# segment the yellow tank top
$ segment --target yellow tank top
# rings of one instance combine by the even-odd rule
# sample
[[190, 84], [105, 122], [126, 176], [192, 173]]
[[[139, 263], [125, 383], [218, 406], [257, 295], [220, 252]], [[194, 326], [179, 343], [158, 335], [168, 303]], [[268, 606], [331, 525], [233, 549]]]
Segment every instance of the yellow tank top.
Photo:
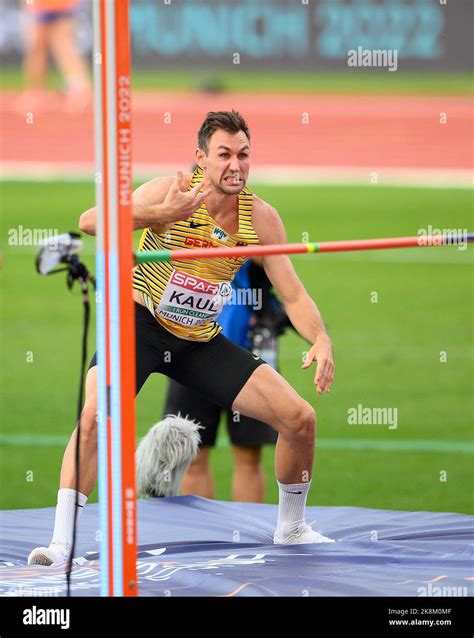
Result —
[[[222, 330], [216, 320], [226, 300], [231, 294], [231, 283], [236, 273], [248, 258], [244, 257], [226, 258], [174, 260], [169, 262], [140, 264], [133, 269], [133, 288], [140, 292], [147, 307], [159, 323], [179, 338], [206, 343]], [[187, 221], [178, 221], [164, 233], [156, 234], [149, 228], [144, 229], [139, 244], [139, 250], [185, 249], [242, 246], [260, 243], [252, 224], [252, 211], [253, 195], [246, 186], [238, 195], [238, 210], [239, 228], [237, 233], [229, 234], [211, 217], [204, 203]], [[193, 174], [190, 189], [203, 179], [203, 172], [199, 167]]]

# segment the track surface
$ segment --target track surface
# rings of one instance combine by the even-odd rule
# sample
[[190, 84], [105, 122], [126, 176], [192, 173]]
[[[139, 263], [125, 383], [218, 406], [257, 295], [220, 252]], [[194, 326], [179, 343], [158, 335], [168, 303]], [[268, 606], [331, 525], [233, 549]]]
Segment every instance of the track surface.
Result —
[[[472, 100], [460, 97], [387, 97], [247, 95], [235, 94], [213, 95], [162, 93], [136, 93], [134, 97], [133, 146], [134, 162], [141, 165], [188, 166], [193, 160], [198, 126], [208, 111], [234, 108], [240, 110], [248, 120], [252, 134], [254, 166], [297, 167], [351, 167], [376, 171], [387, 167], [412, 170], [433, 169], [444, 171], [467, 171], [472, 165], [471, 145], [473, 117]], [[80, 114], [65, 113], [56, 98], [46, 105], [32, 111], [33, 121], [28, 124], [25, 106], [19, 107], [18, 93], [8, 92], [1, 96], [0, 114], [3, 120], [1, 158], [4, 167], [17, 162], [52, 162], [73, 171], [76, 166], [92, 166], [94, 154], [92, 109]], [[439, 123], [444, 112], [447, 123]]]

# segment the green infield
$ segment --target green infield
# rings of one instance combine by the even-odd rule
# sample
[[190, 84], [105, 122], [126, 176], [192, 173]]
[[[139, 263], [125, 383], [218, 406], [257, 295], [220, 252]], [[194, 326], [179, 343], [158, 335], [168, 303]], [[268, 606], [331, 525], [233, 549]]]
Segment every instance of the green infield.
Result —
[[[247, 71], [234, 68], [222, 71], [174, 69], [138, 70], [133, 71], [132, 78], [134, 90], [156, 90], [179, 91], [199, 90], [210, 91], [214, 90], [259, 93], [275, 92], [280, 93], [341, 94], [370, 95], [378, 94], [395, 95], [472, 95], [472, 77], [467, 73], [425, 72], [405, 72], [389, 73], [385, 71], [361, 70], [334, 72], [262, 71]], [[0, 72], [0, 89], [19, 89], [24, 85], [20, 69], [4, 67]], [[56, 71], [49, 74], [48, 83], [51, 88], [60, 86], [60, 77]]]
[[[472, 249], [452, 246], [293, 257], [293, 263], [306, 287], [320, 307], [334, 341], [336, 374], [332, 393], [318, 398], [313, 387], [314, 370], [300, 370], [307, 344], [293, 332], [281, 339], [281, 371], [296, 390], [316, 407], [318, 419], [315, 471], [309, 503], [313, 505], [348, 505], [386, 509], [473, 512], [472, 483], [473, 452], [471, 395], [473, 372], [472, 302]], [[67, 291], [64, 274], [42, 278], [34, 271], [34, 229], [50, 232], [76, 230], [79, 213], [94, 203], [92, 183], [4, 183], [0, 184], [3, 213], [1, 238], [2, 340], [0, 464], [2, 469], [1, 508], [26, 508], [54, 505], [63, 449], [74, 424], [80, 356], [82, 309], [79, 290]], [[251, 185], [257, 193], [278, 208], [286, 225], [290, 242], [416, 235], [419, 229], [471, 229], [472, 220], [472, 194], [467, 190], [373, 187], [266, 186]], [[166, 380], [154, 374], [137, 398], [137, 428], [139, 437], [162, 416]], [[231, 498], [232, 455], [224, 429], [212, 457], [219, 500]], [[367, 408], [391, 410], [392, 421], [373, 425], [349, 415]], [[273, 448], [263, 450], [269, 503], [278, 500], [273, 469]], [[94, 270], [94, 238], [85, 238], [83, 262]], [[89, 355], [93, 354], [95, 330], [91, 330]]]

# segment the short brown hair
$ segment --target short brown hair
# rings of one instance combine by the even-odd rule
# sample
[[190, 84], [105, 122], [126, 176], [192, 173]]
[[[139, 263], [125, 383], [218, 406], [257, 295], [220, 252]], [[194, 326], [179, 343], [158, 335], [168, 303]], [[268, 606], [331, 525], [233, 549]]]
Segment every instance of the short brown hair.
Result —
[[235, 134], [242, 130], [250, 141], [250, 133], [246, 122], [239, 112], [233, 110], [231, 111], [225, 111], [209, 112], [206, 117], [201, 126], [198, 133], [198, 147], [208, 155], [208, 141], [216, 130], [223, 130]]

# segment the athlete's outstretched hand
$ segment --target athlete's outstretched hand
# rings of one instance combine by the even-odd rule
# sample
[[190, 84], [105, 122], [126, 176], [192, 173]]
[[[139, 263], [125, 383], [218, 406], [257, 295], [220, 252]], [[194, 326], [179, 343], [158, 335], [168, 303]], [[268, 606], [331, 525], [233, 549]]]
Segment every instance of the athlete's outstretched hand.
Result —
[[210, 187], [199, 183], [191, 189], [187, 190], [182, 172], [178, 171], [175, 179], [170, 188], [162, 205], [163, 208], [166, 212], [166, 221], [169, 222], [183, 221], [188, 219], [196, 209], [198, 209], [210, 193]]
[[307, 354], [304, 364], [302, 366], [303, 369], [309, 368], [314, 360], [318, 363], [314, 381], [319, 395], [324, 391], [329, 392], [334, 378], [334, 363], [332, 349], [332, 343], [330, 339], [327, 335], [322, 335], [311, 348]]

